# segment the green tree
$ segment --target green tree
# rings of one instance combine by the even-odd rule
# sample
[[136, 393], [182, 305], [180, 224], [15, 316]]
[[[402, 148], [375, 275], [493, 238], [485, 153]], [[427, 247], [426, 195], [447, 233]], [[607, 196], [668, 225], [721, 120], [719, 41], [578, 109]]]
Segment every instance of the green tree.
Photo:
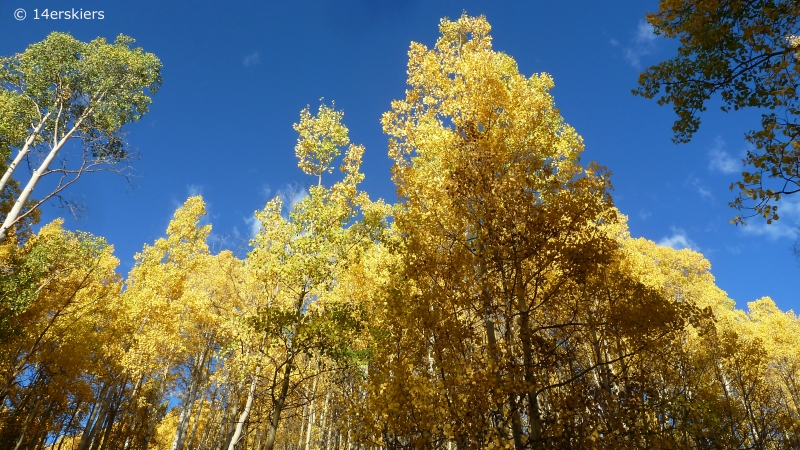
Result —
[[[156, 92], [161, 83], [160, 71], [161, 63], [155, 55], [143, 52], [141, 48], [131, 48], [132, 38], [121, 35], [110, 45], [101, 37], [85, 44], [64, 33], [52, 33], [44, 41], [31, 45], [22, 53], [0, 59], [0, 155], [5, 172], [0, 179], [0, 194], [15, 182], [12, 178], [24, 159], [36, 167], [21, 192], [13, 194], [13, 204], [7, 212], [3, 210], [3, 221], [0, 227], [0, 243], [6, 239], [11, 228], [33, 214], [41, 204], [55, 197], [71, 209], [77, 205], [63, 199], [59, 194], [85, 173], [107, 170], [126, 175], [130, 155], [123, 139], [122, 126], [139, 120], [147, 111], [151, 102], [150, 95]], [[43, 176], [54, 175], [59, 179], [53, 189], [34, 204], [28, 203], [31, 193]], [[69, 165], [65, 154], [69, 140], [78, 140], [78, 155]], [[45, 155], [41, 161], [31, 161], [34, 154]], [[9, 151], [12, 147], [19, 150], [12, 160]]]
[[[12, 147], [23, 147], [27, 134], [27, 129], [25, 125], [25, 120], [27, 113], [25, 98], [21, 95], [10, 91], [0, 90], [0, 172], [7, 173]], [[9, 178], [0, 191], [0, 218], [6, 217], [11, 210], [20, 192], [18, 181]], [[38, 210], [19, 221], [14, 229], [17, 235], [26, 235], [30, 234], [29, 226], [38, 222]], [[24, 207], [29, 210], [36, 202], [29, 199], [29, 204]]]
[[[370, 249], [386, 227], [387, 206], [380, 200], [373, 202], [357, 187], [365, 176], [359, 172], [364, 146], [350, 144], [345, 152], [340, 169], [344, 174], [343, 180], [332, 184], [330, 188], [321, 185], [321, 173], [330, 172], [332, 162], [342, 151], [337, 147], [348, 144], [347, 128], [340, 123], [344, 114], [322, 104], [316, 117], [311, 117], [308, 107], [301, 112], [301, 122], [294, 127], [300, 135], [296, 149], [299, 167], [307, 174], [318, 176], [319, 184], [310, 188], [307, 196], [293, 206], [287, 218], [282, 217], [283, 205], [279, 197], [274, 199], [255, 215], [261, 223], [260, 231], [251, 242], [253, 249], [248, 256], [247, 264], [261, 284], [260, 291], [267, 294], [262, 308], [252, 321], [256, 329], [263, 333], [261, 339], [271, 350], [268, 356], [273, 363], [263, 371], [269, 372], [271, 398], [268, 434], [264, 448], [271, 450], [275, 445], [280, 421], [287, 408], [287, 401], [292, 394], [298, 392], [303, 378], [318, 377], [319, 374], [300, 376], [302, 355], [318, 360], [322, 357], [336, 358], [348, 353], [349, 347], [364, 313], [342, 291], [334, 292], [348, 267], [358, 263], [364, 253]], [[265, 363], [257, 362], [249, 396], [253, 397], [257, 378]], [[309, 400], [302, 400], [303, 405], [313, 412], [313, 393]], [[320, 370], [318, 362], [307, 366]], [[231, 440], [229, 450], [233, 449], [235, 440]], [[247, 419], [243, 414], [240, 423]]]
[[797, 87], [800, 82], [799, 49], [800, 3], [793, 0], [735, 0], [724, 2], [713, 0], [661, 0], [658, 12], [648, 14], [647, 19], [653, 26], [656, 34], [679, 39], [678, 56], [649, 68], [640, 74], [639, 85], [634, 94], [656, 99], [659, 105], [671, 104], [679, 117], [673, 125], [675, 142], [682, 143], [689, 141], [700, 125], [699, 114], [706, 110], [708, 101], [718, 94], [723, 103], [722, 110], [727, 111], [750, 107], [767, 110], [762, 116], [761, 127], [747, 132], [745, 137], [755, 148], [747, 153], [742, 179], [731, 184], [731, 189], [738, 188], [738, 196], [729, 204], [738, 210], [749, 210], [750, 214], [736, 216], [732, 222], [743, 223], [745, 218], [760, 215], [769, 223], [779, 218], [775, 202], [800, 190], [800, 101], [797, 95]]

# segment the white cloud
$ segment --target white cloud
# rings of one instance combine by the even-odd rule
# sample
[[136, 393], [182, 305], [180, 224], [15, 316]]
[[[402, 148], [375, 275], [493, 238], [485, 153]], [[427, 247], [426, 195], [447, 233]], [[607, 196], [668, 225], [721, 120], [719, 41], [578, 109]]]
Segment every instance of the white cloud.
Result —
[[741, 254], [741, 247], [737, 245], [735, 246], [728, 246], [726, 245], [725, 247], [729, 254], [736, 255]]
[[755, 217], [748, 219], [748, 225], [742, 226], [741, 229], [744, 234], [756, 236], [765, 236], [772, 240], [786, 238], [797, 239], [797, 227], [800, 222], [800, 201], [790, 197], [785, 198], [773, 205], [777, 207], [780, 219], [769, 224], [761, 217]]
[[757, 220], [764, 220], [757, 218], [751, 218], [751, 223], [741, 228], [745, 234], [757, 236], [765, 236], [772, 240], [783, 238], [795, 238], [796, 236], [795, 229], [787, 225], [781, 221], [773, 222], [772, 224], [760, 223], [753, 223]]
[[[179, 200], [175, 197], [172, 197], [172, 201], [173, 209], [176, 210], [182, 206], [189, 197], [197, 196], [202, 194], [204, 187], [201, 185], [189, 184], [191, 185], [186, 185], [186, 190], [187, 196], [181, 200]], [[207, 211], [209, 206], [207, 201], [204, 199], [206, 201], [206, 205]], [[170, 221], [172, 216], [174, 212], [170, 214]]]
[[[283, 218], [288, 220], [288, 215], [295, 205], [300, 202], [309, 195], [307, 190], [303, 187], [298, 185], [287, 185], [282, 189], [276, 192], [283, 205], [283, 210], [281, 214]], [[254, 216], [243, 219], [248, 228], [249, 239], [254, 237], [261, 231], [261, 222]], [[261, 194], [268, 197], [272, 190], [268, 186], [264, 185], [261, 190]]]
[[612, 46], [617, 46], [619, 45], [619, 41], [617, 39], [613, 38], [609, 41]]
[[243, 58], [243, 64], [245, 67], [249, 67], [257, 64], [261, 61], [260, 60], [259, 52], [255, 52]]
[[[174, 219], [175, 212], [185, 204], [189, 197], [199, 196], [203, 195], [204, 185], [190, 184], [186, 186], [186, 195], [180, 200], [174, 196], [171, 198], [172, 208], [166, 223], [168, 223]], [[201, 217], [198, 225], [201, 226], [212, 224], [212, 219], [216, 219], [220, 215], [213, 212], [213, 205], [205, 197], [203, 200], [205, 205], [206, 215]], [[211, 231], [206, 242], [211, 246], [217, 245], [223, 242], [223, 236]], [[167, 230], [167, 224], [162, 228]]]
[[670, 236], [665, 237], [658, 241], [658, 245], [670, 247], [674, 249], [679, 250], [688, 248], [694, 251], [700, 251], [698, 245], [688, 238], [684, 230], [672, 227], [671, 230], [673, 234]]
[[187, 192], [190, 197], [199, 196], [197, 195], [202, 195], [203, 186], [201, 185], [196, 185], [192, 184], [187, 186]]
[[730, 156], [727, 152], [723, 150], [725, 143], [719, 135], [715, 140], [715, 145], [709, 151], [709, 155], [710, 159], [709, 168], [712, 171], [717, 171], [726, 174], [732, 174], [736, 172], [740, 164], [736, 159]]
[[703, 199], [708, 200], [714, 200], [714, 196], [707, 187], [703, 184], [701, 179], [697, 178], [690, 174], [689, 178], [687, 180], [683, 185], [688, 186], [695, 190]]
[[655, 41], [656, 37], [653, 26], [649, 22], [645, 21], [640, 21], [637, 28], [637, 32], [635, 40], [636, 43], [652, 43]]
[[261, 228], [261, 222], [254, 216], [244, 219], [244, 221], [248, 227], [248, 238], [254, 238], [260, 232]]
[[292, 186], [287, 185], [284, 189], [278, 192], [278, 196], [280, 197], [285, 209], [290, 210], [294, 208], [294, 206], [308, 196], [308, 192], [304, 187], [296, 185]]
[[644, 210], [640, 210], [638, 214], [641, 220], [644, 221], [648, 219], [648, 218], [652, 216], [652, 213], [648, 212]]
[[[654, 30], [651, 24], [643, 20], [638, 23], [636, 32], [633, 38], [628, 45], [623, 48], [625, 58], [633, 67], [637, 69], [641, 67], [641, 58], [654, 52], [655, 48], [656, 35], [654, 34]], [[616, 40], [612, 39], [612, 45], [615, 45]]]
[[712, 194], [705, 187], [701, 186], [697, 187], [698, 192], [703, 198], [713, 200], [714, 198]]

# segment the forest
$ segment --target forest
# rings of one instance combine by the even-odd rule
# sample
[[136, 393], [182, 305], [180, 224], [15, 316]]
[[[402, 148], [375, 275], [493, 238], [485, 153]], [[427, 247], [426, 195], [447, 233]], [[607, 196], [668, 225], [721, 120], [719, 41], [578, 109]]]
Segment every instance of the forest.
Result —
[[[550, 93], [555, 83], [549, 74], [522, 75], [512, 56], [493, 50], [489, 22], [466, 14], [455, 20], [442, 19], [435, 47], [410, 44], [406, 98], [395, 100], [381, 119], [397, 194], [395, 203], [373, 198], [361, 188], [364, 146], [352, 143], [343, 112], [332, 103], [302, 109], [296, 124], [298, 168], [315, 182], [296, 203], [279, 194], [255, 214], [259, 231], [244, 247], [220, 249], [208, 244], [211, 228], [202, 196], [191, 196], [176, 210], [163, 238], [144, 244], [128, 274], [120, 274], [112, 243], [90, 233], [66, 230], [61, 219], [38, 226], [40, 204], [56, 198], [80, 176], [104, 169], [124, 174], [130, 161], [119, 130], [146, 114], [161, 80], [159, 60], [126, 37], [84, 43], [58, 32], [18, 55], [0, 58], [0, 169], [0, 192], [0, 448], [17, 450], [458, 449], [678, 449], [800, 449], [800, 319], [764, 296], [741, 309], [715, 283], [708, 260], [699, 252], [669, 248], [630, 234], [625, 213], [614, 206], [610, 174], [601, 164], [581, 162], [584, 140], [563, 119]], [[756, 213], [772, 220], [777, 191], [759, 194], [752, 173], [742, 187], [744, 200], [756, 200]], [[77, 141], [83, 158], [60, 164], [59, 151]], [[33, 193], [41, 175], [60, 180]], [[659, 91], [652, 79], [639, 94], [652, 97]], [[38, 161], [25, 185], [23, 161]], [[760, 169], [789, 160], [765, 158]]]

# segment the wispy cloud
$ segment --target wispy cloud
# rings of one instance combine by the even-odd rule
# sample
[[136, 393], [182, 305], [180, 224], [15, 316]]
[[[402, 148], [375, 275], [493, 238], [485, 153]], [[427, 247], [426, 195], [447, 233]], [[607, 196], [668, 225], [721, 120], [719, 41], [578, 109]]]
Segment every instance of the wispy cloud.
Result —
[[800, 201], [790, 197], [781, 200], [774, 205], [778, 208], [778, 214], [780, 219], [769, 224], [762, 218], [758, 217], [750, 218], [747, 225], [741, 227], [743, 233], [748, 235], [759, 236], [765, 236], [772, 240], [786, 238], [797, 239], [798, 224], [800, 223]]
[[244, 222], [248, 227], [248, 238], [254, 238], [260, 232], [261, 228], [261, 223], [254, 215], [248, 218], [244, 218]]
[[[627, 45], [623, 47], [624, 57], [633, 67], [637, 69], [641, 67], [641, 59], [645, 56], [651, 54], [655, 51], [656, 36], [652, 25], [645, 20], [640, 21], [634, 34]], [[615, 39], [609, 40], [613, 46], [618, 46], [620, 42]]]
[[690, 174], [684, 185], [691, 188], [700, 195], [702, 199], [709, 200], [714, 200], [714, 196], [707, 187], [703, 184], [702, 180]]
[[725, 247], [729, 254], [736, 255], [741, 254], [742, 248], [741, 250], [741, 246], [738, 245], [734, 246], [730, 246], [726, 245]]
[[[174, 219], [174, 214], [176, 210], [183, 206], [189, 197], [199, 196], [203, 196], [204, 186], [197, 184], [186, 185], [186, 195], [179, 200], [178, 198], [173, 196], [171, 200], [173, 209], [169, 214], [168, 222]], [[198, 226], [204, 226], [212, 223], [212, 218], [217, 218], [220, 216], [213, 214], [213, 206], [205, 197], [203, 200], [205, 205], [206, 215], [200, 218]], [[218, 244], [222, 240], [220, 236], [212, 231], [209, 235], [207, 242], [209, 245]], [[168, 229], [165, 225], [164, 230]]]
[[303, 187], [298, 185], [292, 186], [286, 186], [285, 188], [278, 192], [285, 209], [290, 211], [298, 203], [308, 196], [307, 190]]
[[689, 238], [683, 229], [671, 227], [672, 235], [665, 237], [658, 241], [658, 245], [670, 247], [677, 250], [685, 249], [689, 249], [700, 252], [699, 248], [696, 243]]
[[652, 216], [652, 213], [644, 210], [640, 210], [638, 214], [639, 218], [643, 221], [647, 220], [648, 218]]
[[[281, 200], [283, 207], [281, 214], [284, 219], [289, 219], [289, 214], [296, 205], [309, 195], [307, 190], [303, 187], [298, 185], [287, 185], [277, 191], [277, 195]], [[254, 238], [261, 230], [261, 222], [254, 216], [242, 218], [248, 228], [248, 234], [250, 238]], [[267, 185], [263, 185], [260, 193], [266, 197], [269, 197], [271, 190]]]
[[740, 162], [730, 156], [727, 152], [723, 150], [725, 143], [719, 135], [715, 140], [715, 144], [709, 151], [710, 160], [709, 165], [709, 170], [720, 172], [726, 174], [734, 174], [740, 166]]
[[635, 43], [652, 43], [655, 41], [656, 37], [653, 26], [648, 22], [643, 20], [639, 22], [635, 39]]
[[246, 67], [250, 67], [255, 65], [259, 63], [260, 59], [259, 52], [255, 52], [249, 55], [248, 55], [243, 58], [243, 65]]
[[[186, 197], [179, 200], [179, 199], [173, 196], [172, 201], [173, 208], [176, 210], [182, 206], [189, 197], [195, 197], [193, 196], [203, 195], [203, 185], [189, 184], [191, 185], [186, 185]], [[206, 207], [208, 210], [208, 204], [206, 201]], [[170, 218], [173, 217], [171, 213]]]
[[197, 195], [202, 195], [203, 187], [202, 185], [196, 185], [192, 184], [187, 186], [187, 192], [190, 197], [199, 196]]

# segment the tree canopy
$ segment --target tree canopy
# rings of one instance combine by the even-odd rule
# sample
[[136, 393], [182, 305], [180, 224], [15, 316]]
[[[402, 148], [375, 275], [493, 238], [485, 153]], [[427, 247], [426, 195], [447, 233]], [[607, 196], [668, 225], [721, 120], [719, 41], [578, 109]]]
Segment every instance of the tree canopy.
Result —
[[[138, 48], [130, 48], [135, 39], [120, 34], [111, 44], [101, 37], [87, 43], [78, 41], [68, 34], [54, 32], [43, 41], [30, 46], [22, 53], [0, 59], [0, 165], [3, 174], [0, 180], [0, 192], [12, 206], [7, 210], [1, 210], [3, 222], [0, 226], [0, 242], [6, 239], [12, 227], [34, 214], [40, 205], [54, 197], [62, 200], [62, 204], [73, 209], [80, 206], [65, 200], [59, 194], [85, 173], [107, 170], [126, 175], [130, 156], [122, 128], [126, 124], [138, 121], [148, 111], [153, 95], [161, 84], [161, 64], [157, 57]], [[58, 178], [55, 187], [36, 202], [30, 201], [32, 192], [41, 178], [50, 175]], [[19, 172], [20, 164], [24, 159], [34, 168], [20, 192], [15, 190], [21, 177]], [[79, 141], [76, 162], [72, 162], [64, 153], [70, 150], [69, 141]], [[12, 149], [17, 149], [17, 154], [11, 159]], [[44, 155], [41, 160], [35, 161], [37, 154]]]
[[[66, 230], [58, 219], [24, 239], [0, 241], [0, 447], [14, 449], [140, 450], [343, 449], [546, 449], [797, 448], [800, 444], [800, 319], [764, 296], [741, 311], [715, 283], [708, 260], [696, 251], [673, 249], [630, 235], [625, 215], [612, 203], [610, 174], [596, 163], [581, 163], [584, 141], [557, 111], [550, 74], [522, 75], [513, 57], [494, 50], [487, 19], [464, 15], [455, 20], [442, 19], [436, 45], [410, 44], [406, 98], [395, 100], [382, 118], [399, 198], [394, 204], [372, 199], [362, 190], [364, 146], [351, 144], [343, 112], [323, 104], [313, 116], [308, 106], [300, 112], [296, 153], [301, 171], [317, 178], [304, 197], [284, 202], [280, 193], [253, 214], [258, 224], [247, 249], [213, 251], [203, 197], [193, 195], [177, 208], [162, 237], [142, 246], [128, 275], [117, 274], [113, 248], [101, 237]], [[337, 163], [342, 174], [321, 179]], [[7, 135], [13, 145], [26, 134]]]
[[661, 0], [658, 11], [646, 15], [656, 34], [679, 39], [678, 56], [644, 70], [639, 76], [639, 86], [633, 93], [648, 98], [656, 98], [659, 105], [671, 104], [678, 117], [673, 126], [675, 142], [688, 142], [700, 126], [700, 115], [718, 95], [724, 112], [752, 107], [763, 111], [760, 127], [745, 133], [745, 138], [753, 147], [743, 161], [745, 167], [741, 179], [730, 186], [740, 194], [729, 204], [739, 210], [749, 210], [752, 214], [738, 215], [732, 221], [743, 224], [748, 216], [761, 215], [769, 223], [779, 218], [777, 202], [784, 196], [800, 192], [800, 109], [797, 90], [800, 79], [800, 4], [792, 0], [735, 0], [724, 2], [712, 0]]

